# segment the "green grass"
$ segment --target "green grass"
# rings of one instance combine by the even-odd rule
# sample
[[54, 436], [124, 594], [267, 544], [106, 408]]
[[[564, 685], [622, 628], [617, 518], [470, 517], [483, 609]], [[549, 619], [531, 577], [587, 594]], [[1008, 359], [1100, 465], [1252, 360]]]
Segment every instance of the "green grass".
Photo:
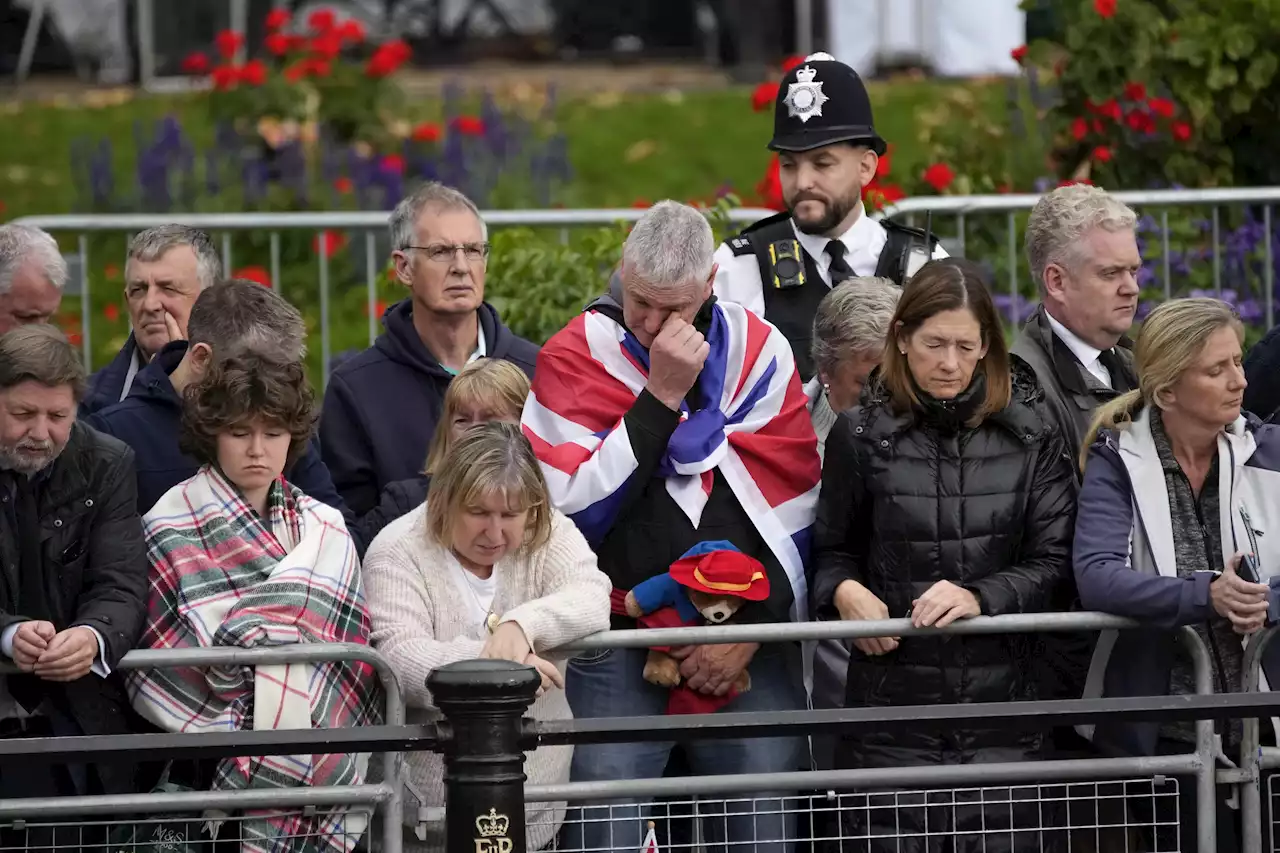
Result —
[[[567, 138], [575, 179], [558, 192], [557, 203], [569, 208], [627, 206], [638, 200], [707, 198], [727, 183], [741, 195], [751, 195], [770, 159], [765, 146], [772, 132], [771, 114], [751, 111], [749, 88], [637, 95], [608, 93], [590, 98], [565, 98], [555, 122]], [[150, 134], [157, 121], [171, 114], [179, 118], [185, 131], [201, 146], [211, 141], [212, 131], [198, 96], [141, 96], [116, 105], [94, 106], [77, 103], [9, 103], [0, 108], [6, 131], [0, 135], [0, 196], [4, 217], [76, 212], [77, 191], [70, 170], [72, 143], [78, 138], [112, 140], [118, 192], [132, 183], [135, 126]], [[894, 145], [894, 176], [917, 173], [928, 163], [914, 132], [917, 113], [938, 102], [950, 88], [962, 85], [976, 89], [993, 110], [1003, 107], [1000, 86], [926, 81], [900, 81], [872, 84], [871, 93], [880, 133]], [[438, 114], [439, 104], [415, 100], [413, 120]], [[515, 193], [498, 194], [505, 206], [528, 206]]]

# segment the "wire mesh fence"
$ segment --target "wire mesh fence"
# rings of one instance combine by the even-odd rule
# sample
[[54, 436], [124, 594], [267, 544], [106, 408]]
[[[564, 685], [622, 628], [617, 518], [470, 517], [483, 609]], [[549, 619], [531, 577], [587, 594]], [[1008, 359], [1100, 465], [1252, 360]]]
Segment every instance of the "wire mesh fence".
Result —
[[302, 850], [335, 853], [351, 851], [362, 845], [373, 817], [371, 807], [362, 806], [334, 811], [331, 807], [309, 806], [292, 810], [266, 810], [231, 814], [209, 813], [154, 817], [139, 815], [106, 819], [14, 820], [0, 821], [0, 850], [30, 853], [209, 853], [232, 853], [247, 849]]
[[[566, 853], [606, 853], [655, 850], [676, 853], [720, 853], [726, 851], [761, 853], [1050, 853], [1169, 853], [1181, 850], [1179, 782], [1175, 777], [1027, 785], [822, 793], [773, 797], [680, 799], [640, 805], [617, 803], [570, 808], [554, 842], [543, 849]], [[536, 833], [537, 824], [529, 825], [529, 835]]]

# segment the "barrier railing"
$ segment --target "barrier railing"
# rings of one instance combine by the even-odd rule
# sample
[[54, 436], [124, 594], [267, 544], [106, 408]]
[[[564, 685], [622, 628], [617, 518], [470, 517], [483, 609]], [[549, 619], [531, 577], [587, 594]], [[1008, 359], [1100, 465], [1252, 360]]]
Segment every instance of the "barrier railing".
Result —
[[[19, 821], [29, 826], [33, 821], [117, 815], [250, 810], [282, 810], [351, 806], [382, 807], [387, 815], [400, 815], [402, 802], [401, 753], [391, 750], [382, 755], [382, 781], [351, 786], [322, 786], [264, 790], [176, 792], [0, 800], [0, 822]], [[369, 646], [342, 643], [316, 643], [257, 648], [218, 647], [203, 649], [139, 649], [125, 654], [115, 670], [138, 670], [180, 667], [244, 667], [332, 662], [366, 663], [375, 671], [384, 694], [386, 727], [404, 726], [405, 708], [400, 686], [388, 661]], [[226, 735], [212, 734], [92, 736], [68, 738], [17, 738], [0, 741], [9, 751], [1, 761], [58, 759], [61, 746], [76, 744], [89, 755], [168, 757], [198, 757], [209, 753], [197, 747]], [[384, 821], [383, 850], [387, 853], [400, 853], [401, 838], [397, 819]], [[166, 738], [179, 738], [188, 748], [169, 753], [142, 745]], [[335, 752], [325, 747], [324, 729], [308, 752]], [[0, 665], [0, 676], [17, 671], [11, 664]], [[245, 750], [228, 753], [234, 755], [273, 754]], [[274, 730], [253, 732], [270, 738]]]
[[[196, 652], [138, 651], [126, 655], [122, 668], [201, 663], [215, 665], [348, 659], [328, 656], [357, 653], [377, 670], [388, 695], [388, 723], [359, 729], [275, 731], [0, 740], [0, 762], [23, 757], [81, 761], [143, 749], [156, 758], [177, 755], [261, 755], [344, 751], [387, 752], [383, 783], [344, 788], [192, 795], [182, 794], [0, 801], [0, 819], [127, 813], [145, 804], [147, 811], [171, 813], [199, 807], [245, 808], [368, 803], [384, 807], [383, 850], [398, 852], [400, 825], [399, 761], [402, 750], [432, 749], [445, 755], [448, 849], [477, 849], [477, 821], [495, 814], [506, 818], [507, 835], [484, 835], [490, 851], [523, 852], [523, 804], [664, 796], [739, 795], [781, 790], [830, 792], [834, 800], [791, 797], [782, 808], [798, 810], [807, 802], [819, 811], [884, 808], [834, 791], [924, 785], [958, 795], [967, 791], [1032, 790], [1041, 808], [1078, 802], [1080, 797], [1058, 787], [1086, 784], [1101, 801], [1103, 785], [1157, 785], [1163, 777], [1194, 777], [1199, 851], [1215, 849], [1215, 779], [1248, 787], [1258, 784], [1243, 771], [1215, 771], [1213, 718], [1271, 716], [1280, 708], [1280, 698], [1256, 693], [1213, 696], [1208, 652], [1192, 629], [1180, 629], [1195, 671], [1198, 696], [864, 708], [764, 713], [535, 721], [522, 719], [538, 685], [532, 670], [498, 661], [461, 662], [435, 671], [427, 683], [444, 718], [440, 724], [405, 725], [399, 689], [388, 666], [373, 650], [357, 646], [293, 646], [259, 650], [213, 649]], [[807, 733], [851, 727], [969, 725], [1046, 727], [1102, 720], [1196, 720], [1197, 749], [1184, 755], [1076, 759], [973, 765], [806, 771], [765, 776], [721, 776], [524, 786], [521, 769], [525, 750], [554, 744], [671, 739], [681, 732], [695, 739]], [[566, 650], [741, 642], [767, 642], [882, 636], [932, 636], [1138, 628], [1129, 620], [1096, 613], [1054, 613], [973, 618], [942, 629], [911, 627], [909, 620], [751, 625], [608, 632], [583, 639]], [[1043, 831], [1075, 831], [1082, 824], [1043, 827]], [[1251, 647], [1250, 663], [1259, 659], [1261, 637]], [[1105, 829], [1100, 818], [1083, 829]], [[985, 788], [950, 788], [978, 783]]]

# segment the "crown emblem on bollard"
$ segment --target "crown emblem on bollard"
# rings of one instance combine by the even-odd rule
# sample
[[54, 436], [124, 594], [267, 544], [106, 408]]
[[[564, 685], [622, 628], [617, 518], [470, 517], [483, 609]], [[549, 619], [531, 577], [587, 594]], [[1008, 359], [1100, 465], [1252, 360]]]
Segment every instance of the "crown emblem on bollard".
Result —
[[508, 834], [509, 818], [505, 815], [498, 814], [495, 808], [491, 808], [487, 815], [482, 815], [476, 819], [475, 824], [481, 838], [504, 837]]

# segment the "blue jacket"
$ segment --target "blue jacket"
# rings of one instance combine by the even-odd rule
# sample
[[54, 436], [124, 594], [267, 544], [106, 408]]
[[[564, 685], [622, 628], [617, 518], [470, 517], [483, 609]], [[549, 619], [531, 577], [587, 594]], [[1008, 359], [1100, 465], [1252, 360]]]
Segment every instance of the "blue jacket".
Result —
[[[170, 489], [194, 475], [200, 466], [195, 460], [181, 451], [179, 446], [182, 400], [168, 377], [182, 360], [187, 348], [185, 340], [168, 344], [136, 377], [128, 397], [84, 419], [89, 425], [128, 444], [134, 450], [136, 461], [139, 514], [145, 514]], [[314, 499], [343, 511], [358, 549], [362, 555], [367, 542], [359, 534], [313, 443], [286, 475], [288, 480]]]
[[[1209, 586], [1215, 574], [1201, 571], [1189, 578], [1178, 576], [1164, 472], [1151, 435], [1148, 412], [1143, 411], [1123, 430], [1105, 434], [1090, 449], [1078, 506], [1073, 555], [1075, 577], [1083, 608], [1128, 617], [1150, 625], [1150, 629], [1105, 631], [1099, 639], [1083, 693], [1088, 698], [1166, 695], [1178, 643], [1172, 629], [1204, 623], [1212, 612]], [[1280, 621], [1280, 426], [1264, 425], [1251, 416], [1242, 416], [1219, 436], [1220, 518], [1223, 566], [1236, 551], [1251, 552], [1250, 539], [1239, 509], [1245, 507], [1257, 539], [1260, 576], [1271, 585], [1269, 623]], [[1125, 755], [1153, 755], [1158, 734], [1157, 722], [1133, 722], [1082, 728], [1106, 752]], [[1280, 685], [1280, 643], [1273, 643], [1264, 654], [1263, 667], [1269, 684]]]
[[120, 402], [130, 367], [136, 356], [137, 350], [134, 335], [131, 333], [122, 348], [108, 364], [90, 376], [86, 393], [79, 407], [80, 416], [85, 417]]
[[[349, 508], [360, 517], [378, 505], [382, 490], [395, 481], [418, 478], [423, 467], [429, 444], [442, 411], [444, 394], [452, 378], [421, 341], [412, 321], [412, 301], [407, 299], [391, 306], [383, 317], [384, 331], [372, 347], [342, 363], [332, 374], [325, 395], [319, 433], [323, 456], [336, 486]], [[495, 310], [485, 302], [478, 311], [488, 356], [508, 360], [532, 377], [539, 347], [516, 336], [500, 322]]]

